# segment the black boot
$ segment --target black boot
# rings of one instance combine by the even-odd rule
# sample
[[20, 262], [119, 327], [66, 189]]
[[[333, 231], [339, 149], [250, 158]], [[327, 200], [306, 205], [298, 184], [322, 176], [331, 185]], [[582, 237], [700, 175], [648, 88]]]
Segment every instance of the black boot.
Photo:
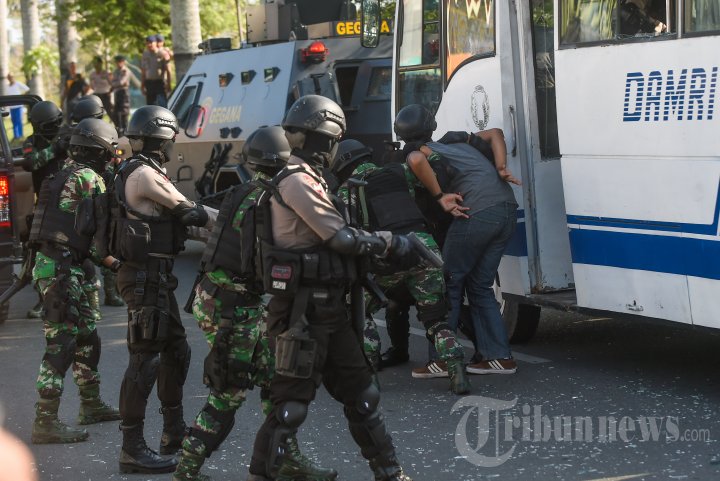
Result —
[[375, 481], [414, 481], [409, 476], [404, 473], [397, 460], [394, 454], [390, 455], [381, 455], [374, 458], [369, 461], [370, 466], [373, 472]]
[[186, 425], [183, 418], [183, 406], [179, 405], [174, 407], [164, 407], [160, 408], [160, 413], [163, 414], [163, 430], [160, 443], [160, 454], [168, 455], [177, 453], [182, 447], [182, 442], [186, 433]]
[[121, 424], [120, 428], [123, 433], [123, 443], [119, 461], [119, 468], [121, 473], [141, 473], [152, 474], [171, 473], [176, 469], [177, 461], [173, 458], [165, 458], [160, 456], [148, 447], [144, 438], [143, 431], [143, 422], [137, 424], [128, 426]]
[[402, 364], [408, 362], [409, 356], [407, 346], [403, 349], [393, 346], [391, 346], [386, 352], [382, 354], [380, 364], [382, 368], [390, 367]]

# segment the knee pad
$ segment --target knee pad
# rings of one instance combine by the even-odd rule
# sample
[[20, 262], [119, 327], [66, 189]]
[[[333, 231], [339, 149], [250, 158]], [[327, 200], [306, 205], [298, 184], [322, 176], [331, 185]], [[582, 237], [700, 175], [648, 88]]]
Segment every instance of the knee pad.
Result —
[[126, 376], [131, 383], [135, 384], [146, 401], [148, 398], [156, 381], [159, 367], [159, 356], [155, 353], [136, 353], [130, 355], [130, 360]]
[[82, 338], [78, 338], [77, 343], [77, 348], [89, 347], [90, 351], [89, 356], [75, 355], [75, 361], [78, 362], [83, 363], [91, 367], [91, 369], [97, 370], [97, 365], [98, 367], [101, 351], [101, 341], [97, 332], [97, 330], [93, 330], [91, 334]]
[[355, 408], [360, 414], [366, 416], [377, 411], [380, 399], [380, 392], [375, 384], [371, 383], [365, 390], [361, 392], [356, 401]]
[[46, 351], [43, 358], [58, 374], [63, 375], [66, 373], [73, 361], [76, 345], [76, 341], [74, 336], [67, 332], [61, 332], [55, 337], [46, 339], [47, 344]]
[[417, 318], [428, 331], [430, 326], [441, 321], [446, 321], [448, 310], [448, 306], [444, 299], [439, 302], [429, 305], [417, 305]]
[[277, 412], [276, 416], [281, 425], [293, 429], [297, 429], [304, 421], [307, 415], [308, 409], [307, 404], [296, 401], [286, 401]]

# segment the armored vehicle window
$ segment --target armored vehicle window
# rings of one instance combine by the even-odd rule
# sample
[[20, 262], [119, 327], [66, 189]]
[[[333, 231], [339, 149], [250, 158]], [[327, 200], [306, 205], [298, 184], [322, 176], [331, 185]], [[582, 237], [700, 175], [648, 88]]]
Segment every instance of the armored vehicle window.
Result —
[[196, 97], [197, 85], [192, 85], [184, 88], [172, 108], [173, 113], [176, 115], [180, 126], [185, 127], [187, 122], [187, 117]]
[[341, 102], [341, 106], [350, 106], [352, 101], [352, 96], [359, 67], [358, 65], [348, 65], [344, 66], [336, 66], [335, 71], [338, 86], [340, 94]]
[[371, 76], [368, 88], [367, 95], [369, 97], [389, 97], [391, 93], [392, 85], [391, 86], [392, 70], [390, 67], [377, 67], [372, 69]]

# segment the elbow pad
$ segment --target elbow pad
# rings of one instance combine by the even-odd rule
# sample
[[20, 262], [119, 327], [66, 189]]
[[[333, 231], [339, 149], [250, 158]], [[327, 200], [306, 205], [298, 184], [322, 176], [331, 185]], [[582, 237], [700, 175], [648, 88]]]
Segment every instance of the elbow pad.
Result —
[[328, 240], [328, 246], [332, 249], [342, 254], [349, 255], [383, 255], [387, 249], [387, 244], [383, 238], [372, 235], [365, 235], [347, 226], [345, 226], [336, 233], [332, 238]]
[[180, 203], [170, 211], [172, 216], [178, 218], [181, 223], [186, 226], [193, 226], [202, 227], [206, 225], [209, 217], [208, 214], [201, 205], [185, 200]]

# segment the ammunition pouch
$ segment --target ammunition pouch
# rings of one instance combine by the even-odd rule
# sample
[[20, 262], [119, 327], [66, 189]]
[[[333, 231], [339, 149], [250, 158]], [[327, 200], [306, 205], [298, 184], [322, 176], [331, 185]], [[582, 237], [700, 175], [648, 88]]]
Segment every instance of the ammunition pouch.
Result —
[[112, 253], [123, 260], [141, 263], [147, 261], [150, 245], [150, 228], [149, 223], [138, 220], [126, 218], [119, 218], [115, 220], [116, 226], [115, 239], [117, 243]]
[[96, 233], [97, 229], [95, 214], [94, 202], [93, 198], [88, 197], [83, 199], [79, 202], [75, 217], [75, 231], [79, 234], [85, 236], [92, 236]]
[[288, 377], [303, 379], [308, 379], [312, 377], [317, 350], [317, 342], [311, 338], [307, 330], [307, 320], [303, 323], [297, 323], [289, 329], [278, 336], [276, 340], [276, 373]]
[[169, 324], [169, 314], [166, 312], [154, 306], [144, 306], [138, 309], [129, 312], [129, 339], [131, 344], [143, 341], [161, 341], [167, 339]]

